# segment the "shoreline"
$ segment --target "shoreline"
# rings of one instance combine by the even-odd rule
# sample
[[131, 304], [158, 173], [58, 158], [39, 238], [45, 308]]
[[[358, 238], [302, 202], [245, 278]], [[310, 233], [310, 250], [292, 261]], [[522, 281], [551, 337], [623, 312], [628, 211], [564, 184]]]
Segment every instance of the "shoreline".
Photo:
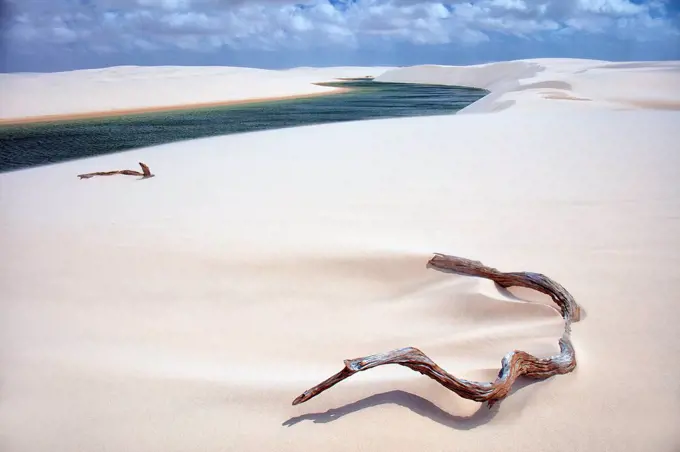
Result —
[[44, 115], [20, 118], [0, 119], [0, 126], [24, 125], [74, 121], [79, 120], [140, 115], [150, 113], [158, 113], [187, 110], [191, 110], [216, 107], [243, 105], [288, 100], [300, 99], [334, 95], [350, 92], [352, 88], [338, 88], [332, 87], [330, 91], [318, 93], [311, 93], [295, 95], [277, 96], [258, 98], [251, 98], [210, 102], [191, 104], [183, 104], [153, 107], [147, 107], [83, 113]]

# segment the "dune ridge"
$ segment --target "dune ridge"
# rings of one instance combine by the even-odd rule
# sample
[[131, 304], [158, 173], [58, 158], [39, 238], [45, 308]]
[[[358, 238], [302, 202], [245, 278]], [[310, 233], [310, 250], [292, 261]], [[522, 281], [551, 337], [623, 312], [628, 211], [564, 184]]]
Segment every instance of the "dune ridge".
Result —
[[[513, 89], [470, 106], [479, 113], [338, 123], [201, 139], [0, 174], [0, 369], [0, 419], [3, 452], [96, 450], [162, 451], [362, 450], [571, 451], [578, 450], [675, 451], [680, 441], [677, 431], [680, 388], [671, 377], [680, 371], [676, 297], [680, 290], [680, 155], [677, 151], [678, 112], [616, 103], [606, 96], [625, 93], [632, 82], [675, 73], [675, 63], [630, 63], [591, 71], [582, 60], [539, 60], [546, 69], [535, 73], [536, 60], [520, 65], [499, 63], [497, 77], [488, 69], [488, 86]], [[507, 352], [520, 349], [542, 358], [556, 354], [564, 324], [547, 297], [518, 289], [503, 289], [490, 281], [433, 271], [425, 266], [435, 251], [476, 259], [503, 271], [533, 271], [546, 274], [567, 288], [588, 315], [573, 326], [572, 338], [578, 363], [575, 371], [549, 380], [517, 385], [507, 399], [491, 410], [459, 397], [429, 379], [397, 366], [386, 366], [352, 378], [317, 399], [291, 407], [293, 397], [337, 371], [339, 360], [410, 346], [418, 347], [446, 370], [468, 380], [493, 381]], [[77, 174], [131, 167], [140, 160], [151, 167], [155, 178], [107, 177], [78, 180]], [[587, 73], [603, 99], [577, 102], [539, 96], [540, 89], [587, 97], [593, 93], [574, 88]], [[445, 68], [417, 69], [421, 82], [460, 83], [464, 75], [444, 76]], [[664, 85], [639, 84], [636, 98], [661, 102]], [[498, 102], [515, 101], [497, 115]]]
[[388, 68], [347, 67], [271, 70], [234, 67], [195, 67], [173, 66], [148, 67], [142, 66], [118, 66], [108, 68], [49, 73], [0, 74], [0, 90], [3, 100], [0, 104], [0, 121], [5, 123], [16, 122], [26, 122], [148, 112], [225, 105], [256, 100], [273, 100], [333, 93], [340, 89], [316, 85], [339, 77], [361, 77], [379, 74]]
[[[471, 66], [450, 66], [428, 65], [388, 70], [374, 79], [379, 82], [422, 83], [466, 86], [487, 89], [491, 94], [460, 111], [458, 114], [501, 111], [511, 107], [544, 111], [548, 108], [603, 108], [609, 110], [661, 109], [680, 110], [680, 62], [675, 61], [619, 63], [595, 60], [535, 59], [503, 62]], [[568, 102], [573, 100], [584, 101], [580, 103]], [[564, 102], [543, 102], [547, 100]]]

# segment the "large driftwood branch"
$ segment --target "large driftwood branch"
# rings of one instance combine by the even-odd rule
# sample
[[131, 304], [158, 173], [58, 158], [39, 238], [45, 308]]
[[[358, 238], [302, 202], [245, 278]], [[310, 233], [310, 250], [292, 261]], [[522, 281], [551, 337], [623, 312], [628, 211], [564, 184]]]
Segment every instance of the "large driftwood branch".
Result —
[[77, 175], [81, 179], [86, 179], [90, 178], [94, 176], [107, 176], [119, 174], [135, 176], [139, 176], [143, 178], [147, 178], [154, 177], [149, 168], [145, 163], [139, 162], [139, 164], [142, 168], [142, 172], [131, 170], [120, 170], [104, 172], [96, 172]]
[[462, 274], [490, 279], [503, 287], [517, 286], [530, 288], [549, 295], [558, 307], [565, 322], [564, 335], [559, 339], [560, 353], [548, 358], [538, 358], [525, 352], [517, 350], [510, 352], [502, 359], [500, 372], [494, 382], [475, 382], [457, 378], [440, 367], [421, 351], [413, 347], [399, 349], [384, 353], [344, 361], [345, 366], [341, 371], [314, 387], [306, 391], [293, 401], [293, 405], [303, 403], [358, 372], [388, 364], [402, 365], [429, 377], [464, 398], [480, 402], [487, 402], [490, 407], [507, 396], [515, 380], [521, 376], [540, 379], [571, 372], [576, 366], [575, 352], [570, 339], [571, 323], [580, 320], [580, 308], [566, 289], [556, 282], [541, 274], [528, 272], [517, 272], [505, 273], [484, 265], [480, 262], [453, 256], [437, 254], [427, 263], [433, 267]]

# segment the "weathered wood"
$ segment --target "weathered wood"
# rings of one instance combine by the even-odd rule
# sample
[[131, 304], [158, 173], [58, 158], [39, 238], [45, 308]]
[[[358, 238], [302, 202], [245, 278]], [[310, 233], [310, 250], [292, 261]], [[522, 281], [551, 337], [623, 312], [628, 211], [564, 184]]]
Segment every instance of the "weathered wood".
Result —
[[528, 272], [517, 272], [505, 273], [484, 265], [480, 262], [458, 257], [440, 254], [436, 254], [427, 264], [432, 267], [461, 274], [486, 278], [491, 280], [503, 287], [517, 286], [530, 288], [549, 295], [558, 307], [561, 314], [565, 321], [564, 333], [559, 340], [560, 353], [547, 358], [538, 358], [525, 352], [517, 350], [510, 352], [503, 357], [499, 374], [494, 382], [475, 382], [457, 378], [440, 367], [421, 351], [413, 347], [399, 349], [380, 354], [345, 360], [345, 367], [339, 372], [328, 379], [301, 394], [293, 401], [293, 405], [303, 403], [358, 372], [388, 364], [402, 365], [429, 377], [464, 398], [480, 402], [487, 402], [489, 407], [506, 397], [516, 379], [522, 376], [540, 379], [571, 372], [576, 366], [575, 352], [570, 339], [571, 323], [580, 320], [580, 308], [566, 289], [556, 282], [541, 274]]
[[81, 179], [87, 179], [96, 176], [107, 176], [119, 174], [125, 175], [138, 176], [143, 178], [147, 178], [154, 177], [149, 168], [145, 163], [139, 162], [139, 164], [142, 168], [142, 172], [137, 171], [133, 170], [120, 170], [104, 172], [96, 172], [77, 175]]

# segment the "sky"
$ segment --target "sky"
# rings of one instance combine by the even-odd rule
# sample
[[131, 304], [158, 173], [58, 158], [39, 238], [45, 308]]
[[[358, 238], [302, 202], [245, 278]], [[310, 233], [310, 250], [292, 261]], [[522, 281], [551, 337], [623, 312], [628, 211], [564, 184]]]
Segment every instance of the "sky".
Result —
[[466, 0], [438, 1], [393, 0], [0, 0], [0, 72], [50, 72], [124, 65], [210, 65], [279, 68], [306, 66], [402, 66], [420, 64], [441, 64], [460, 65], [526, 58], [559, 57], [588, 58], [616, 61], [680, 59], [680, 0]]

